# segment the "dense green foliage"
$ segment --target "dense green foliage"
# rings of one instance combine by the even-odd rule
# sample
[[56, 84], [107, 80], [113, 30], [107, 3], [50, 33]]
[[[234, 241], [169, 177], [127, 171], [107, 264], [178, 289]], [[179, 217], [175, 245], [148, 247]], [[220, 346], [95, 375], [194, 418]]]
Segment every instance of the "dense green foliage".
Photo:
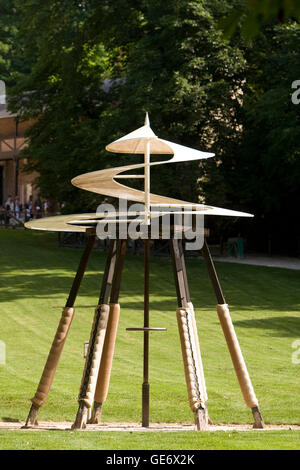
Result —
[[11, 106], [21, 111], [24, 118], [35, 118], [36, 122], [29, 132], [30, 144], [23, 154], [30, 157], [29, 170], [36, 169], [39, 173], [38, 183], [42, 195], [57, 202], [71, 202], [77, 196], [77, 206], [81, 207], [85, 205], [85, 193], [76, 191], [70, 184], [70, 179], [80, 172], [97, 168], [98, 149], [104, 146], [99, 141], [99, 118], [105, 107], [106, 95], [100, 87], [107, 73], [106, 56], [102, 44], [91, 46], [84, 39], [84, 21], [87, 15], [82, 3], [53, 1], [45, 2], [31, 1], [15, 3], [23, 13], [20, 25], [20, 36], [23, 36], [25, 61], [29, 59], [33, 54], [36, 58], [30, 73], [20, 78], [11, 98]]
[[[288, 2], [274, 2], [272, 9], [269, 1], [222, 0], [134, 0], [104, 0], [100, 2], [94, 0], [62, 2], [58, 0], [6, 0], [15, 6], [14, 19], [18, 33], [13, 35], [18, 52], [15, 57], [23, 60], [24, 70], [19, 69], [17, 84], [9, 89], [11, 109], [37, 121], [29, 133], [30, 143], [24, 153], [29, 159], [28, 170], [36, 170], [40, 175], [37, 182], [42, 195], [59, 203], [66, 202], [65, 211], [93, 211], [102, 197], [73, 188], [69, 180], [78, 174], [117, 165], [126, 158], [126, 162], [140, 161], [138, 156], [134, 157], [108, 154], [104, 149], [108, 143], [143, 124], [145, 110], [149, 112], [152, 127], [158, 136], [186, 145], [215, 152], [216, 158], [206, 162], [164, 166], [152, 171], [151, 191], [193, 201], [199, 200], [218, 206], [251, 211], [257, 216], [256, 223], [222, 219], [209, 221], [217, 241], [221, 233], [226, 237], [240, 234], [249, 240], [249, 247], [265, 250], [277, 236], [279, 214], [284, 228], [279, 239], [293, 237], [290, 254], [300, 254], [300, 234], [296, 223], [292, 222], [299, 203], [299, 106], [292, 103], [292, 83], [299, 78], [299, 25], [296, 21], [297, 10], [288, 8]], [[218, 27], [221, 19], [232, 12], [241, 12], [246, 7], [259, 24], [268, 22], [252, 42], [243, 43], [238, 27], [229, 42]], [[278, 24], [278, 11], [283, 7], [282, 19], [286, 24]], [[249, 20], [246, 26], [255, 30], [255, 24]], [[273, 249], [279, 251], [279, 243], [274, 240]], [[14, 65], [6, 65], [12, 73]]]
[[0, 5], [0, 79], [4, 81], [9, 84], [11, 80], [11, 72], [14, 67], [12, 63], [12, 50], [14, 47], [14, 41], [16, 33], [16, 23], [12, 20], [13, 16], [12, 9], [12, 0], [3, 0]]
[[221, 19], [220, 24], [227, 37], [231, 37], [234, 32], [241, 26], [240, 29], [242, 36], [247, 40], [253, 39], [259, 32], [264, 24], [274, 21], [280, 24], [288, 21], [291, 19], [295, 19], [300, 20], [300, 3], [296, 0], [242, 0], [239, 8], [232, 8], [233, 11], [227, 16]]
[[[81, 172], [97, 169], [110, 164], [111, 159], [103, 149], [108, 142], [142, 124], [145, 111], [149, 111], [153, 129], [163, 137], [203, 149], [213, 148], [220, 155], [224, 150], [224, 142], [229, 141], [231, 146], [236, 133], [237, 113], [240, 106], [237, 95], [242, 86], [245, 62], [238, 47], [226, 43], [216, 25], [217, 18], [226, 11], [226, 3], [189, 1], [147, 2], [134, 2], [131, 7], [125, 1], [73, 3], [57, 2], [44, 2], [37, 11], [37, 2], [29, 1], [18, 5], [24, 13], [20, 29], [25, 38], [25, 50], [28, 57], [33, 53], [38, 57], [31, 71], [12, 91], [11, 104], [16, 110], [22, 108], [24, 117], [31, 117], [39, 119], [30, 132], [30, 144], [25, 153], [31, 157], [30, 168], [39, 171], [38, 184], [44, 196], [61, 201], [72, 202], [72, 210], [77, 210], [90, 200], [90, 207], [95, 206], [95, 198], [80, 194], [69, 183], [70, 178]], [[166, 191], [171, 195], [197, 201], [197, 182], [198, 164], [174, 168], [160, 169], [160, 174], [152, 178], [154, 191]], [[101, 85], [105, 79], [111, 79], [114, 86], [105, 91]]]
[[21, 14], [20, 9], [16, 8], [16, 4], [15, 0], [1, 0], [0, 5], [0, 79], [4, 81], [7, 86], [15, 85], [18, 80], [20, 73], [29, 73], [31, 64], [33, 57], [29, 57], [25, 62], [23, 55], [23, 45], [22, 36], [18, 36], [18, 30]]
[[[300, 202], [299, 180], [300, 176], [300, 106], [293, 102], [292, 95], [295, 91], [291, 86], [300, 76], [300, 29], [298, 23], [267, 28], [260, 36], [254, 46], [247, 50], [248, 78], [243, 109], [243, 137], [235, 155], [234, 163], [231, 168], [224, 164], [224, 169], [229, 190], [228, 199], [233, 202], [239, 200], [243, 207], [256, 213], [256, 223], [251, 238], [259, 248], [266, 251], [268, 243], [270, 251], [283, 252], [293, 255], [300, 254], [300, 235], [299, 224], [296, 216]], [[284, 245], [288, 239], [287, 247]]]

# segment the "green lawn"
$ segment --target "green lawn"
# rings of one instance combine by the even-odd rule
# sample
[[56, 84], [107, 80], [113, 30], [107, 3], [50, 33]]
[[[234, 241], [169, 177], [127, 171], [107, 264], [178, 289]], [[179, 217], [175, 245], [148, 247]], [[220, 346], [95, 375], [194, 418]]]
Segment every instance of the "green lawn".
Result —
[[35, 431], [1, 431], [0, 436], [0, 449], [11, 450], [68, 450], [72, 449], [81, 450], [176, 450], [252, 450], [272, 450], [276, 449], [289, 450], [299, 448], [300, 432], [296, 431], [288, 431], [238, 432], [223, 432], [219, 431], [206, 433], [202, 432], [198, 433], [193, 431], [189, 432], [154, 433], [144, 432], [137, 433], [121, 432], [101, 432], [43, 431], [39, 432]]
[[[14, 230], [0, 230], [0, 340], [6, 343], [6, 365], [0, 365], [0, 420], [25, 420], [51, 344], [81, 253], [77, 249], [58, 248], [57, 236], [53, 234]], [[293, 341], [300, 338], [300, 294], [299, 271], [222, 263], [215, 263], [218, 273], [260, 405], [266, 423], [300, 424], [300, 410], [299, 387], [300, 364], [292, 364]], [[150, 341], [151, 422], [192, 422], [193, 418], [188, 405], [175, 312], [177, 304], [170, 259], [152, 257], [151, 263], [151, 327], [167, 327], [167, 332], [152, 333]], [[297, 431], [236, 433], [176, 433], [176, 441], [171, 434], [146, 434], [102, 433], [98, 443], [98, 433], [42, 432], [11, 432], [0, 432], [0, 448], [94, 448], [131, 449], [135, 448], [174, 449], [218, 448], [296, 448], [300, 435]], [[244, 404], [217, 317], [215, 306], [216, 302], [203, 261], [193, 259], [186, 261], [192, 299], [195, 307], [209, 398], [208, 405], [211, 419], [216, 423], [252, 423], [252, 413]], [[120, 297], [121, 315], [109, 394], [103, 410], [103, 421], [141, 421], [142, 333], [125, 331], [126, 327], [143, 326], [143, 258], [128, 254], [125, 263]], [[93, 252], [76, 304], [76, 312], [49, 398], [39, 414], [41, 420], [74, 420], [77, 409], [77, 399], [83, 366], [83, 343], [88, 339], [103, 272], [105, 257], [102, 252]]]

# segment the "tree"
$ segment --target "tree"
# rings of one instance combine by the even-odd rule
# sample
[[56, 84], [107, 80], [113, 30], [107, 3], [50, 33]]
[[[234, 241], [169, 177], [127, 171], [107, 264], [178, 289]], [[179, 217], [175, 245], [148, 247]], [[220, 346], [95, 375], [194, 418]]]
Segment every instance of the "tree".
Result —
[[[216, 151], [219, 160], [224, 159], [239, 134], [240, 93], [243, 86], [245, 61], [236, 41], [229, 45], [217, 28], [217, 21], [228, 9], [229, 2], [208, 0], [201, 2], [193, 0], [111, 1], [64, 2], [48, 0], [41, 4], [36, 0], [17, 1], [22, 15], [20, 33], [25, 39], [25, 58], [36, 57], [31, 74], [19, 81], [11, 96], [12, 109], [21, 109], [24, 117], [34, 117], [37, 121], [29, 133], [30, 143], [25, 153], [31, 157], [29, 168], [39, 172], [38, 182], [43, 196], [72, 203], [68, 209], [77, 210], [87, 204], [95, 207], [95, 198], [71, 187], [70, 178], [82, 172], [114, 165], [115, 157], [104, 152], [105, 144], [143, 124], [145, 110], [149, 112], [153, 129], [161, 136], [199, 149]], [[166, 167], [153, 174], [152, 191], [194, 201], [198, 200], [199, 179], [203, 171], [198, 164]], [[113, 85], [106, 93], [101, 86], [105, 78], [110, 78]]]
[[84, 23], [90, 12], [85, 2], [41, 1], [36, 0], [16, 1], [22, 19], [19, 33], [24, 39], [24, 60], [30, 62], [31, 56], [35, 58], [30, 74], [21, 76], [10, 94], [10, 109], [19, 112], [23, 119], [34, 118], [35, 124], [28, 130], [29, 144], [22, 154], [29, 158], [28, 171], [36, 170], [39, 174], [37, 182], [41, 195], [54, 201], [70, 203], [69, 210], [87, 210], [95, 206], [95, 197], [76, 189], [70, 183], [70, 179], [79, 173], [99, 167], [97, 163], [99, 142], [98, 129], [100, 124], [99, 117], [105, 108], [107, 99], [106, 94], [101, 87], [107, 70], [105, 51], [100, 43], [91, 47], [85, 38]]
[[233, 11], [227, 16], [221, 19], [220, 24], [221, 28], [224, 30], [226, 37], [230, 37], [239, 29], [243, 38], [249, 41], [256, 37], [261, 30], [266, 24], [275, 22], [278, 24], [286, 23], [292, 19], [300, 21], [300, 6], [299, 2], [291, 0], [242, 0], [239, 8], [232, 8]]
[[24, 63], [22, 59], [22, 41], [17, 39], [18, 26], [20, 21], [19, 11], [16, 9], [14, 0], [2, 0], [0, 6], [0, 79], [4, 81], [8, 87], [16, 83], [18, 72], [27, 72], [29, 64]]
[[[120, 106], [115, 108], [111, 116], [111, 126], [125, 133], [142, 124], [145, 111], [149, 111], [152, 128], [161, 136], [179, 143], [204, 150], [214, 150], [220, 160], [238, 133], [239, 94], [243, 85], [245, 62], [237, 43], [229, 44], [217, 29], [217, 20], [228, 10], [228, 2], [174, 0], [149, 2], [145, 1], [130, 2], [135, 7], [128, 10], [128, 2], [120, 0], [115, 2], [101, 2], [101, 15], [98, 9], [97, 14], [90, 23], [93, 37], [97, 40], [104, 40], [106, 50], [112, 59], [112, 72], [114, 76], [123, 76], [124, 80], [119, 87]], [[199, 196], [198, 179], [202, 173], [198, 163], [192, 164], [160, 168], [153, 171], [152, 190], [161, 194], [167, 193], [175, 197], [197, 201]], [[124, 20], [123, 15], [128, 15], [133, 24], [122, 27]], [[115, 54], [117, 50], [119, 55], [117, 61]]]
[[[34, 117], [35, 123], [29, 133], [29, 145], [23, 153], [29, 157], [28, 170], [36, 170], [39, 174], [38, 183], [42, 196], [66, 203], [65, 211], [94, 211], [101, 198], [71, 186], [70, 179], [81, 173], [118, 165], [121, 159], [129, 163], [140, 158], [108, 154], [105, 150], [106, 144], [143, 124], [145, 111], [149, 111], [152, 128], [160, 137], [202, 150], [214, 151], [217, 158], [200, 163], [163, 166], [152, 170], [151, 191], [191, 201], [203, 201], [213, 205], [252, 212], [257, 216], [254, 223], [217, 218], [213, 220], [213, 234], [242, 235], [252, 240], [253, 247], [266, 249], [267, 239], [277, 237], [279, 215], [284, 227], [289, 225], [298, 206], [299, 153], [299, 108], [291, 102], [292, 82], [300, 78], [299, 61], [299, 23], [292, 22], [279, 26], [267, 25], [252, 43], [243, 43], [237, 31], [229, 42], [218, 28], [219, 21], [232, 9], [238, 11], [245, 5], [245, 0], [154, 0], [150, 2], [145, 0], [89, 0], [62, 2], [58, 0], [14, 0], [20, 22], [19, 32], [14, 41], [21, 48], [25, 64], [31, 64], [30, 72], [20, 75], [10, 94], [10, 109], [20, 111], [24, 119]], [[298, 235], [296, 222], [288, 232], [295, 234], [294, 251]], [[264, 244], [256, 243], [256, 233]], [[285, 237], [285, 227], [280, 235]]]
[[245, 91], [243, 113], [243, 138], [237, 150], [234, 167], [225, 169], [228, 188], [232, 188], [228, 195], [231, 200], [235, 201], [237, 193], [241, 205], [253, 211], [256, 215], [255, 232], [249, 234], [256, 249], [283, 252], [298, 256], [300, 252], [300, 234], [297, 216], [300, 199], [299, 185], [300, 171], [300, 106], [293, 103], [292, 94], [296, 91], [292, 87], [293, 82], [300, 77], [299, 49], [300, 45], [300, 26], [296, 22], [285, 25], [269, 27], [261, 34], [247, 58], [249, 66], [248, 85]]

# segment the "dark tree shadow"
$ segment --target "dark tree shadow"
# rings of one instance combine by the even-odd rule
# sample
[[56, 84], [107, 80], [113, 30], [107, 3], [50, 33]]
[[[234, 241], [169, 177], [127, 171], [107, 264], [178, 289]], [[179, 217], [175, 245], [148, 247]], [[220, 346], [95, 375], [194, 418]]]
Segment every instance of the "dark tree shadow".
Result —
[[20, 423], [21, 421], [21, 420], [13, 418], [7, 417], [1, 417], [1, 420], [4, 422], [9, 422]]
[[260, 319], [255, 319], [239, 321], [235, 321], [234, 324], [236, 327], [249, 328], [254, 328], [258, 329], [267, 330], [267, 335], [275, 337], [281, 337], [300, 338], [300, 315], [299, 318], [291, 316], [281, 316], [279, 317], [272, 317]]

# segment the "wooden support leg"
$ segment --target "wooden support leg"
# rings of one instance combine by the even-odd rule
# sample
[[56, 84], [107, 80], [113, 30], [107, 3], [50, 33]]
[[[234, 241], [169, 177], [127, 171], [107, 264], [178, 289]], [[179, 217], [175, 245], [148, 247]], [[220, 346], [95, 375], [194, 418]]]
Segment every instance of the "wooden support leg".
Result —
[[191, 317], [193, 325], [194, 334], [196, 350], [197, 350], [197, 355], [201, 378], [200, 386], [202, 387], [202, 394], [206, 403], [208, 399], [206, 387], [203, 367], [200, 348], [199, 339], [197, 331], [197, 328], [194, 308], [191, 300], [188, 282], [185, 263], [183, 246], [181, 239], [178, 242], [178, 252], [180, 259], [182, 274], [186, 295], [187, 306], [191, 311]]
[[198, 408], [195, 412], [195, 423], [197, 431], [204, 431], [208, 430], [209, 419], [207, 406], [203, 408]]
[[231, 319], [228, 307], [224, 298], [214, 265], [208, 246], [205, 239], [202, 251], [203, 257], [204, 257], [216, 296], [218, 301], [217, 310], [218, 315], [231, 357], [241, 389], [246, 405], [251, 408], [254, 419], [254, 428], [264, 428], [264, 422], [259, 409], [258, 401], [256, 397], [239, 344]]
[[195, 315], [194, 308], [192, 302], [188, 302], [188, 308], [190, 309], [191, 313], [191, 317], [193, 325], [194, 337], [195, 344], [197, 355], [199, 367], [199, 370], [201, 378], [200, 382], [201, 390], [205, 403], [207, 402], [208, 398], [205, 379], [203, 366], [200, 348], [199, 339], [197, 331], [197, 328]]
[[75, 421], [72, 427], [74, 429], [80, 429], [85, 428], [88, 416], [88, 409], [92, 406], [97, 379], [97, 375], [100, 363], [105, 336], [109, 312], [109, 306], [104, 304], [97, 306], [95, 313], [91, 332], [88, 351], [78, 400], [79, 402], [79, 406]]
[[200, 369], [197, 358], [197, 352], [195, 344], [193, 325], [190, 308], [177, 308], [176, 313], [182, 353], [186, 382], [190, 407], [194, 414], [197, 430], [206, 430], [208, 425], [208, 414], [202, 390]]
[[195, 327], [194, 311], [191, 305], [183, 253], [182, 242], [172, 238], [170, 245], [174, 271], [174, 275], [178, 302], [178, 308], [176, 313], [180, 338], [187, 387], [190, 406], [194, 414], [196, 426], [197, 430], [206, 430], [208, 426], [208, 413], [206, 405], [207, 394], [206, 391], [198, 337]]
[[117, 266], [122, 251], [122, 247], [126, 246], [126, 241], [124, 240], [117, 243], [117, 252], [114, 248], [115, 242], [111, 241], [109, 253], [107, 259], [106, 267], [102, 283], [102, 286], [99, 300], [99, 304], [96, 310], [89, 343], [89, 347], [86, 360], [78, 401], [79, 401], [79, 406], [75, 421], [72, 427], [74, 429], [80, 429], [85, 427], [87, 422], [88, 410], [92, 406], [94, 398], [97, 383], [97, 379], [103, 350], [107, 327], [110, 307], [107, 303], [110, 287], [108, 281], [113, 272], [114, 274], [113, 279], [120, 277], [117, 271]]
[[70, 293], [61, 317], [46, 363], [38, 386], [34, 396], [31, 400], [32, 404], [24, 427], [26, 428], [30, 426], [37, 425], [37, 417], [39, 409], [45, 402], [49, 393], [54, 377], [55, 373], [63, 348], [74, 314], [74, 304], [87, 264], [89, 257], [94, 245], [95, 239], [94, 234], [87, 237], [87, 243], [81, 258], [78, 269], [71, 288]]
[[114, 350], [117, 331], [119, 318], [120, 308], [118, 302], [121, 279], [126, 249], [126, 241], [119, 242], [118, 251], [118, 255], [116, 261], [115, 270], [109, 274], [108, 278], [107, 289], [100, 296], [101, 299], [107, 301], [110, 292], [111, 290], [110, 309], [107, 330], [104, 343], [102, 356], [98, 375], [96, 388], [95, 392], [93, 412], [90, 422], [94, 424], [101, 424], [102, 408], [107, 396], [109, 386]]
[[95, 393], [93, 410], [91, 419], [89, 422], [93, 424], [100, 424], [102, 416], [102, 407], [107, 397], [109, 386], [115, 343], [119, 319], [120, 309], [119, 304], [112, 304], [111, 302], [110, 307], [109, 316], [101, 360]]

